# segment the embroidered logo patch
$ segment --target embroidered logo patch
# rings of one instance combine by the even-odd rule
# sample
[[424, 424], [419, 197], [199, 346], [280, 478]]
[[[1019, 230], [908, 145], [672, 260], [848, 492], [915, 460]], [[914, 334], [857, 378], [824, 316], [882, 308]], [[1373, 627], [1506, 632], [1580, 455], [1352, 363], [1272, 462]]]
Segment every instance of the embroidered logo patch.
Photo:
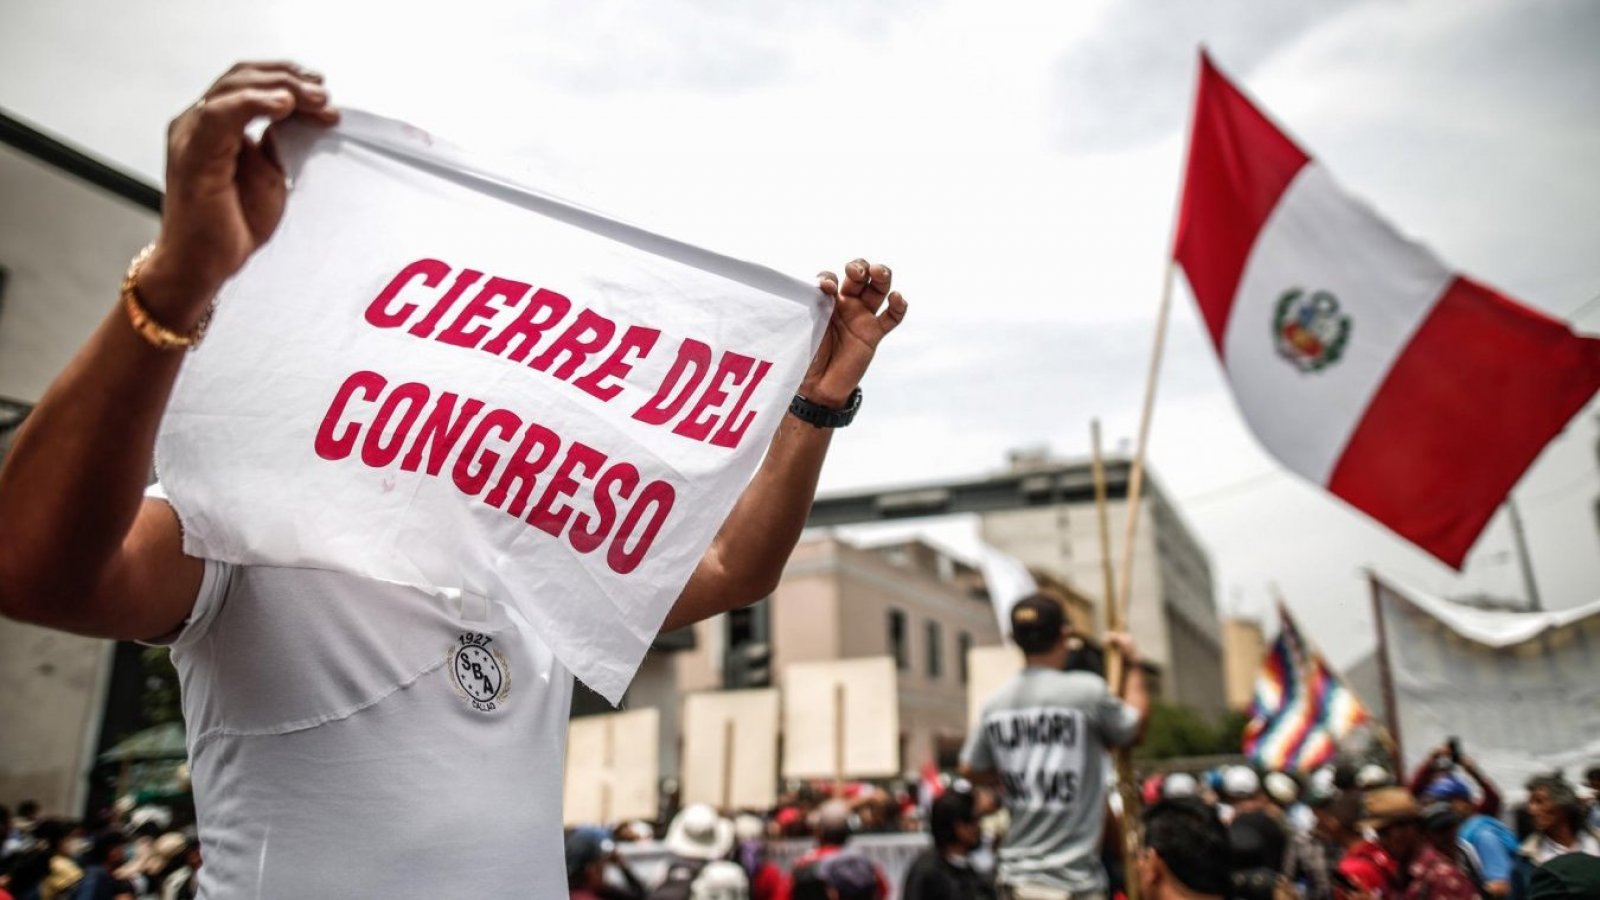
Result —
[[510, 686], [510, 671], [504, 656], [489, 646], [493, 639], [487, 635], [470, 632], [459, 635], [449, 654], [447, 673], [454, 687], [474, 709], [484, 712], [492, 712], [504, 705]]

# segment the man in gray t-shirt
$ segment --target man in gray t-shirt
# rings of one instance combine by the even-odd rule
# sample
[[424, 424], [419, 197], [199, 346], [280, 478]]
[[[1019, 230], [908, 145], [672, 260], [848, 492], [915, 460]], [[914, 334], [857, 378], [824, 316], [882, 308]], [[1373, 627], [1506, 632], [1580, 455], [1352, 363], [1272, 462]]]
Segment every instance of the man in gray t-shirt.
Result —
[[1120, 648], [1126, 660], [1122, 699], [1112, 693], [1103, 677], [1084, 671], [1065, 672], [1070, 631], [1060, 603], [1036, 594], [1019, 601], [1011, 612], [1012, 637], [1025, 653], [1027, 667], [985, 703], [978, 727], [969, 735], [960, 758], [969, 778], [998, 785], [1012, 822], [1000, 854], [999, 881], [1006, 894], [1019, 900], [1098, 897], [1107, 892], [1107, 877], [1099, 858], [1107, 795], [1107, 747], [1127, 746], [1139, 740], [1149, 702], [1132, 641], [1125, 635], [1107, 635], [1107, 643]]

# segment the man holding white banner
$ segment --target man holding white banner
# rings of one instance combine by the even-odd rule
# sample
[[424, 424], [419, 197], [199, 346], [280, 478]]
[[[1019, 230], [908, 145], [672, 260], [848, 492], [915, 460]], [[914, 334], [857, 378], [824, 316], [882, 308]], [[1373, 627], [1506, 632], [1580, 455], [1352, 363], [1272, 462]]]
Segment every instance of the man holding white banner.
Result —
[[[321, 77], [286, 62], [236, 65], [169, 128], [167, 191], [159, 239], [131, 265], [118, 304], [34, 409], [0, 472], [0, 613], [87, 636], [169, 643], [180, 674], [201, 843], [203, 896], [565, 896], [559, 817], [565, 732], [574, 674], [616, 702], [654, 636], [769, 594], [804, 524], [832, 429], [850, 423], [876, 346], [907, 312], [887, 267], [858, 259], [814, 286], [662, 237], [517, 185], [408, 125], [333, 109]], [[153, 460], [165, 489], [141, 496]], [[274, 123], [260, 142], [244, 130], [262, 117]]]

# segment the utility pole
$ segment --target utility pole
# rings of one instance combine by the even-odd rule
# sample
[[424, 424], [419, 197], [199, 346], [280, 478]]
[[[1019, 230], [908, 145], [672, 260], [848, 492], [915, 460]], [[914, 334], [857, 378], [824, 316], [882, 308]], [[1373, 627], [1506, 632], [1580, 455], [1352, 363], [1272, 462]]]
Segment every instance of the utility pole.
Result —
[[1508, 494], [1504, 504], [1507, 511], [1525, 587], [1529, 611], [1542, 612], [1543, 608], [1535, 577], [1521, 516], [1512, 496]]

